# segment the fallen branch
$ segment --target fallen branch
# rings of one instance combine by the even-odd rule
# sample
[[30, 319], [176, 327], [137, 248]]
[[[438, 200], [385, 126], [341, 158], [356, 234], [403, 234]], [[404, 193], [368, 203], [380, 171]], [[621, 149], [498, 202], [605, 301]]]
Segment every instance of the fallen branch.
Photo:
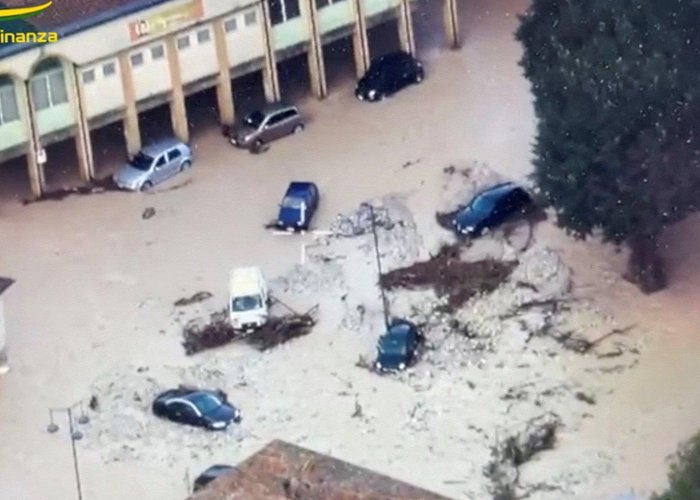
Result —
[[491, 450], [492, 459], [484, 469], [484, 475], [491, 480], [491, 492], [494, 499], [503, 500], [513, 500], [518, 499], [517, 490], [519, 483], [519, 467], [528, 461], [539, 452], [553, 448], [556, 441], [556, 431], [561, 425], [560, 416], [550, 412], [530, 420], [525, 425], [523, 430], [512, 435], [502, 441], [497, 441]]
[[615, 335], [623, 335], [627, 333], [637, 326], [635, 324], [622, 328], [616, 328], [605, 334], [599, 337], [591, 342], [591, 347], [596, 346], [604, 340]]
[[174, 302], [174, 306], [179, 307], [190, 305], [196, 303], [201, 302], [210, 298], [214, 296], [210, 292], [204, 291], [200, 291], [187, 298], [181, 298]]

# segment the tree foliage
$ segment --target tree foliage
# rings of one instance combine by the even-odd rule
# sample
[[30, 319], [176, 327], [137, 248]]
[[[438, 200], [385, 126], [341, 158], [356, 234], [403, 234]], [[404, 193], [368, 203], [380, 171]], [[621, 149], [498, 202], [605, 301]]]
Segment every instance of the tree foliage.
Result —
[[665, 226], [681, 219], [699, 205], [700, 195], [700, 0], [594, 0], [575, 2], [568, 0], [533, 0], [531, 7], [522, 18], [516, 37], [525, 48], [521, 64], [532, 86], [538, 129], [535, 146], [535, 181], [545, 198], [556, 210], [558, 224], [582, 239], [599, 229], [605, 240], [619, 244], [649, 237], [652, 242]]
[[652, 496], [652, 500], [685, 500], [700, 499], [700, 434], [698, 434], [682, 447], [675, 460], [671, 466], [669, 474], [669, 487], [664, 493]]

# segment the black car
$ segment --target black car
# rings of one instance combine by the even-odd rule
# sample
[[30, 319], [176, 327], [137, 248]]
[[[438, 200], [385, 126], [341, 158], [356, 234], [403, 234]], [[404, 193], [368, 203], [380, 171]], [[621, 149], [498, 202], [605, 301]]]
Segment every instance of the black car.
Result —
[[424, 80], [424, 70], [421, 62], [408, 53], [404, 52], [396, 52], [385, 55], [373, 60], [365, 74], [359, 81], [355, 90], [355, 94], [358, 99], [373, 102], [381, 100], [411, 84], [418, 84]]
[[227, 395], [222, 391], [214, 391], [191, 388], [179, 388], [166, 391], [157, 396], [152, 405], [152, 410], [155, 415], [175, 422], [202, 427], [212, 430], [224, 430], [232, 423], [237, 423], [241, 421], [240, 411], [228, 402]]
[[496, 227], [518, 213], [524, 213], [532, 207], [533, 200], [530, 194], [523, 188], [512, 182], [506, 182], [489, 188], [476, 195], [467, 206], [459, 210], [453, 221], [454, 229], [458, 234], [471, 237], [478, 237], [486, 230]]
[[416, 325], [404, 319], [396, 319], [392, 321], [387, 330], [378, 340], [377, 349], [378, 352], [375, 367], [379, 372], [394, 371], [401, 371], [410, 366], [415, 359], [422, 337]]
[[205, 487], [214, 480], [233, 470], [235, 468], [230, 465], [224, 465], [218, 464], [209, 467], [196, 478], [193, 485], [193, 492], [197, 492]]

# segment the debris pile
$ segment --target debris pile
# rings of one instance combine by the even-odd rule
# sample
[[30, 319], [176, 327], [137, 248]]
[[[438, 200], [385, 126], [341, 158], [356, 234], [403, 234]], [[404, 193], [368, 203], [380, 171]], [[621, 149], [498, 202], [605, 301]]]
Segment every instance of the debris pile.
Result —
[[316, 262], [304, 266], [300, 265], [296, 265], [287, 275], [273, 280], [271, 284], [273, 288], [283, 293], [288, 293], [299, 295], [321, 293], [339, 293], [346, 289], [344, 273], [342, 265], [337, 262], [330, 261], [326, 262]]
[[318, 305], [311, 310], [303, 314], [289, 314], [284, 316], [271, 318], [264, 326], [240, 337], [241, 340], [252, 346], [260, 351], [265, 351], [295, 338], [309, 334], [312, 330], [316, 322], [314, 318], [314, 312], [318, 309]]
[[23, 204], [26, 205], [41, 201], [61, 201], [68, 197], [75, 195], [85, 195], [98, 194], [115, 191], [120, 191], [110, 176], [105, 178], [94, 180], [90, 185], [74, 187], [64, 187], [60, 189], [49, 191], [36, 198], [23, 200]]
[[222, 346], [234, 341], [242, 341], [261, 351], [265, 351], [292, 339], [309, 334], [316, 322], [313, 316], [319, 307], [317, 306], [302, 314], [293, 313], [280, 316], [271, 317], [265, 325], [250, 332], [238, 332], [230, 325], [225, 311], [212, 314], [209, 322], [203, 325], [196, 320], [190, 321], [183, 329], [183, 345], [186, 355], [191, 355], [206, 350]]
[[201, 291], [196, 293], [189, 297], [185, 297], [181, 298], [174, 302], [174, 306], [179, 307], [186, 306], [205, 301], [214, 296], [211, 293], [206, 291]]
[[201, 351], [218, 347], [228, 344], [236, 338], [237, 334], [230, 324], [225, 309], [224, 311], [216, 312], [211, 315], [208, 323], [202, 324], [197, 320], [193, 320], [187, 323], [183, 329], [183, 345], [186, 355], [192, 355]]
[[492, 457], [490, 462], [484, 469], [484, 474], [491, 482], [491, 492], [494, 499], [503, 500], [521, 498], [517, 491], [519, 486], [519, 467], [527, 462], [539, 452], [553, 448], [556, 440], [556, 431], [561, 425], [561, 420], [559, 416], [550, 412], [529, 420], [522, 430], [514, 432], [505, 439], [496, 443], [491, 450]]
[[439, 297], [448, 296], [447, 310], [452, 311], [456, 310], [477, 294], [490, 293], [501, 285], [508, 277], [515, 267], [516, 263], [491, 260], [472, 262], [461, 261], [459, 247], [455, 245], [445, 246], [433, 257], [427, 261], [415, 263], [408, 267], [394, 270], [382, 275], [380, 282], [385, 289], [390, 290], [397, 288], [404, 288], [408, 289], [432, 286]]
[[402, 225], [405, 221], [397, 220], [393, 220], [388, 207], [371, 204], [368, 202], [360, 205], [356, 211], [350, 214], [338, 214], [330, 226], [330, 230], [335, 236], [346, 237], [353, 237], [372, 233], [372, 212], [374, 212], [374, 221], [377, 229], [381, 228], [389, 230], [393, 229], [397, 224]]

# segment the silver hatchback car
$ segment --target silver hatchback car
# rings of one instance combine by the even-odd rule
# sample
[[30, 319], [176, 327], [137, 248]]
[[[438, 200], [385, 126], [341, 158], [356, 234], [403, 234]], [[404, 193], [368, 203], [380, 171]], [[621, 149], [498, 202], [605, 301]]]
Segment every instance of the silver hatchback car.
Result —
[[229, 134], [229, 139], [232, 145], [254, 151], [259, 151], [263, 145], [287, 135], [303, 131], [305, 125], [304, 120], [296, 106], [281, 104], [275, 104], [249, 114], [240, 122], [232, 127]]
[[168, 138], [149, 145], [136, 154], [130, 162], [120, 168], [113, 176], [113, 180], [120, 189], [135, 191], [145, 191], [166, 180], [174, 175], [187, 169], [192, 165], [192, 155], [190, 147], [184, 143], [174, 138]]

